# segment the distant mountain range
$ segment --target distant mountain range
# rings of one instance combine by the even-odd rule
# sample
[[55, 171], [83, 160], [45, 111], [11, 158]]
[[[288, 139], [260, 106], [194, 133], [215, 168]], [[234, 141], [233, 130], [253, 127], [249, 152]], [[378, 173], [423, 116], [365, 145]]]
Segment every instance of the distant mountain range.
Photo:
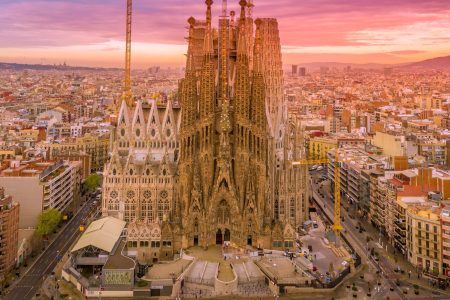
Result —
[[77, 71], [113, 71], [122, 70], [119, 68], [112, 68], [90, 67], [77, 66], [55, 65], [33, 64], [6, 63], [0, 62], [0, 70], [14, 70], [18, 71], [25, 70], [38, 70], [45, 71], [54, 70]]
[[430, 59], [405, 65], [402, 67], [413, 68], [431, 69], [442, 70], [450, 70], [450, 56], [446, 56], [442, 57], [439, 57]]
[[[374, 63], [360, 64], [350, 63], [328, 62], [322, 62], [302, 63], [297, 65], [300, 67], [305, 67], [309, 70], [313, 70], [320, 69], [320, 67], [325, 67], [343, 69], [348, 66], [354, 69], [372, 69], [377, 70], [389, 67], [395, 68], [408, 69], [439, 70], [450, 70], [450, 56], [444, 56], [411, 63], [395, 64], [380, 64]], [[27, 64], [11, 63], [4, 63], [0, 62], [0, 70], [4, 69], [17, 70], [54, 70], [77, 71], [113, 71], [124, 70], [119, 68], [84, 67], [60, 65]], [[286, 70], [290, 71], [290, 65], [285, 65]]]
[[444, 56], [411, 63], [393, 64], [381, 64], [373, 63], [361, 64], [349, 63], [327, 62], [318, 62], [306, 63], [298, 64], [299, 67], [305, 67], [310, 70], [319, 69], [323, 67], [342, 69], [349, 66], [353, 69], [375, 69], [373, 70], [381, 69], [389, 67], [395, 68], [408, 69], [441, 70], [450, 70], [450, 56]]

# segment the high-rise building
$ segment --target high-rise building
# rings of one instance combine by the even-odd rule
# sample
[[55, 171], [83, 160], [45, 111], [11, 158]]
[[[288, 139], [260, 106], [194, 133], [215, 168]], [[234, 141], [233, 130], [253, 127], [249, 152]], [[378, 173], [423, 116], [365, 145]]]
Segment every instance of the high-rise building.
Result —
[[298, 75], [301, 76], [306, 76], [306, 69], [305, 67], [301, 67], [299, 68], [298, 69]]
[[332, 111], [332, 117], [330, 120], [331, 124], [330, 125], [330, 132], [333, 133], [337, 133], [341, 132], [342, 124], [342, 114], [344, 109], [343, 107], [338, 100], [335, 100], [333, 104]]
[[120, 111], [111, 160], [105, 168], [103, 207], [104, 215], [112, 215], [129, 222], [127, 233], [128, 245], [136, 248], [138, 256], [155, 259], [169, 259], [175, 250], [196, 245], [206, 246], [230, 241], [240, 246], [250, 245], [267, 248], [295, 249], [295, 230], [307, 219], [307, 167], [293, 168], [292, 162], [302, 155], [298, 120], [288, 115], [283, 90], [283, 76], [278, 25], [276, 19], [256, 19], [255, 36], [248, 1], [240, 0], [241, 12], [237, 21], [230, 19], [225, 11], [220, 18], [217, 31], [212, 28], [211, 8], [213, 1], [207, 0], [206, 20], [189, 19], [188, 49], [185, 75], [180, 84], [181, 115], [170, 106], [162, 113], [155, 108], [148, 114], [142, 110], [142, 104], [138, 102], [133, 116], [129, 115], [130, 108], [123, 104]]
[[38, 215], [44, 210], [54, 208], [62, 212], [73, 209], [74, 198], [76, 201], [80, 195], [82, 173], [81, 162], [77, 161], [45, 161], [40, 158], [30, 161], [22, 161], [15, 160], [5, 161], [1, 167], [0, 172], [0, 186], [4, 187], [7, 194], [11, 195], [21, 206], [19, 227], [22, 229], [33, 228], [37, 227]]
[[19, 204], [13, 201], [12, 197], [5, 194], [4, 188], [0, 186], [0, 219], [1, 223], [0, 230], [0, 279], [3, 279], [6, 273], [12, 269], [15, 265], [16, 261], [18, 244], [19, 216]]
[[298, 66], [296, 65], [292, 65], [292, 73], [291, 71], [292, 76], [294, 76], [298, 74]]

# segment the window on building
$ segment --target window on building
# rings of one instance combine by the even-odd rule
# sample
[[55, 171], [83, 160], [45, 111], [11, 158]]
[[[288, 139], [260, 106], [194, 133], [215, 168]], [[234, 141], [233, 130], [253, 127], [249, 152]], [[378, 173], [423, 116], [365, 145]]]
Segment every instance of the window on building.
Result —
[[158, 214], [159, 221], [163, 221], [164, 211], [164, 204], [163, 200], [159, 199], [161, 200], [158, 200], [157, 214]]
[[290, 218], [295, 218], [295, 202], [294, 198], [291, 198], [290, 201]]
[[278, 199], [275, 199], [274, 204], [274, 215], [275, 219], [278, 219], [279, 217], [279, 204]]
[[151, 222], [153, 221], [153, 217], [152, 206], [151, 200], [146, 200], [144, 199], [141, 203], [141, 214], [142, 218], [146, 218]]

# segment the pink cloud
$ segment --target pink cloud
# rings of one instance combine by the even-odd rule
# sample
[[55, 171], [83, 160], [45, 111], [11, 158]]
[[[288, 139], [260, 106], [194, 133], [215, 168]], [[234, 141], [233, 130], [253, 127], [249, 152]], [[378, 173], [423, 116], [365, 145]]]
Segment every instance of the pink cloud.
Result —
[[[309, 47], [363, 46], [374, 43], [381, 46], [387, 42], [381, 37], [372, 36], [368, 39], [354, 39], [354, 33], [372, 31], [388, 30], [392, 28], [402, 28], [412, 24], [442, 20], [450, 21], [450, 1], [436, 0], [311, 0], [306, 1], [290, 0], [254, 0], [255, 6], [254, 15], [261, 17], [273, 17], [278, 18], [283, 45]], [[115, 40], [123, 40], [124, 36], [125, 1], [107, 0], [80, 0], [76, 1], [64, 0], [5, 0], [0, 2], [0, 48], [56, 47], [78, 45], [100, 44]], [[133, 33], [133, 41], [147, 43], [184, 44], [186, 20], [190, 15], [203, 19], [205, 6], [201, 0], [166, 0], [164, 1], [137, 1], [134, 6]], [[438, 43], [447, 40], [447, 36], [435, 36], [425, 43]], [[213, 7], [215, 15], [219, 13], [221, 1], [216, 0]], [[238, 10], [237, 1], [229, 1], [230, 9]], [[410, 51], [410, 49], [401, 49], [398, 51]]]

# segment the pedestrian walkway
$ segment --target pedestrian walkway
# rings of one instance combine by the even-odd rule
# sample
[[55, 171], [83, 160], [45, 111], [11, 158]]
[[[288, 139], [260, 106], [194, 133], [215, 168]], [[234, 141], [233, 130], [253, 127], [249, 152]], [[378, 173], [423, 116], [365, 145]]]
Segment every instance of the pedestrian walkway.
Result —
[[[385, 275], [392, 279], [410, 283], [411, 285], [415, 285], [415, 284], [424, 289], [435, 291], [450, 296], [450, 292], [445, 290], [439, 289], [428, 282], [428, 278], [417, 272], [417, 269], [408, 262], [388, 241], [385, 236], [380, 236], [378, 229], [371, 224], [368, 223], [366, 219], [359, 217], [358, 218], [347, 220], [347, 222], [351, 222], [355, 227], [358, 223], [362, 224], [366, 232], [361, 233], [361, 237], [365, 239], [366, 236], [375, 237], [369, 244], [369, 248], [375, 248], [375, 252], [378, 252], [379, 263]], [[352, 210], [347, 203], [345, 206], [346, 211]], [[405, 272], [394, 272], [398, 267]], [[381, 244], [381, 248], [376, 245], [377, 243]]]

